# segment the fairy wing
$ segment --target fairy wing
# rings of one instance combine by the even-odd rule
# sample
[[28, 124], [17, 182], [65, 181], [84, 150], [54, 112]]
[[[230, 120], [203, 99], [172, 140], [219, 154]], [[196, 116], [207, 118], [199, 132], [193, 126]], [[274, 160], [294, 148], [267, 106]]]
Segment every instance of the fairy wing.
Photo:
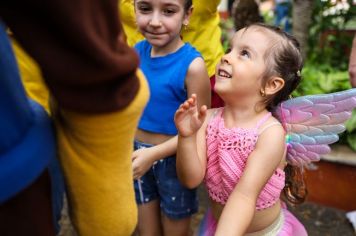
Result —
[[337, 142], [339, 138], [338, 134], [345, 130], [344, 122], [351, 116], [352, 109], [356, 107], [356, 89], [351, 89], [345, 91], [327, 94], [317, 95], [311, 95], [294, 98], [281, 103], [276, 110], [275, 114], [279, 119], [283, 125], [287, 133], [287, 162], [292, 165], [299, 166], [303, 166], [311, 162], [320, 160], [320, 155], [327, 154], [330, 150], [329, 144]]

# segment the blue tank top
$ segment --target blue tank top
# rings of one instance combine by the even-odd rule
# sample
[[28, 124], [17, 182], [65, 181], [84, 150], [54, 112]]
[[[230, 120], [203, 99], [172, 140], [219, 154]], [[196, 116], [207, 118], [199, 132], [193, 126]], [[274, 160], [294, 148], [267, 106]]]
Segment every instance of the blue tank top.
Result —
[[194, 59], [201, 56], [199, 52], [194, 48], [190, 44], [186, 43], [175, 52], [165, 56], [152, 58], [150, 55], [152, 47], [147, 40], [144, 40], [134, 45], [140, 57], [140, 67], [147, 79], [150, 90], [150, 99], [143, 113], [138, 126], [140, 129], [151, 132], [172, 135], [177, 135], [177, 130], [174, 123], [174, 115], [176, 110], [187, 98], [187, 92], [185, 86], [185, 80], [189, 66]]

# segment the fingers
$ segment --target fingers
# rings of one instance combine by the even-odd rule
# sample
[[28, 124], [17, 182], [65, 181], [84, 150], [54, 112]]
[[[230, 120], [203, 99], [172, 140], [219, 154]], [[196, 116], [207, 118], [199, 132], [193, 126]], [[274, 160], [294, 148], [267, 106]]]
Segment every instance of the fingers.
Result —
[[185, 101], [185, 102], [180, 105], [179, 110], [187, 110], [192, 107], [194, 107], [197, 103], [196, 94], [192, 94], [192, 96]]
[[203, 105], [200, 109], [199, 111], [198, 118], [201, 120], [205, 118], [207, 114], [207, 106], [205, 105]]

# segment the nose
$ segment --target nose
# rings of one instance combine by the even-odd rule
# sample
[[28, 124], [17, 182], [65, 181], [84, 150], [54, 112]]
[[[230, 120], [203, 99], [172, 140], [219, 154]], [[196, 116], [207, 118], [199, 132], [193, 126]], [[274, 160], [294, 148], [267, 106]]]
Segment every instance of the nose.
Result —
[[226, 53], [228, 54], [223, 55], [220, 62], [221, 62], [221, 64], [227, 63], [225, 64], [230, 64], [229, 58], [229, 54], [231, 53]]
[[152, 17], [149, 22], [149, 25], [153, 27], [158, 27], [162, 26], [162, 23], [158, 14], [159, 13], [154, 13], [152, 16]]

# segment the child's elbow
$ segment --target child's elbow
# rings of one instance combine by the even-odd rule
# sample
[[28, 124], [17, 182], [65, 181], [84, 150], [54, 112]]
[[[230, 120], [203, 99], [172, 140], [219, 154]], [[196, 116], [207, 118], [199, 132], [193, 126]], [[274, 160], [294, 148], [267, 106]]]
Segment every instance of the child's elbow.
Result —
[[185, 177], [187, 176], [182, 176], [178, 174], [178, 178], [182, 185], [187, 188], [189, 189], [193, 189], [198, 187], [202, 181], [202, 180], [197, 179], [199, 178], [194, 178], [191, 176]]

